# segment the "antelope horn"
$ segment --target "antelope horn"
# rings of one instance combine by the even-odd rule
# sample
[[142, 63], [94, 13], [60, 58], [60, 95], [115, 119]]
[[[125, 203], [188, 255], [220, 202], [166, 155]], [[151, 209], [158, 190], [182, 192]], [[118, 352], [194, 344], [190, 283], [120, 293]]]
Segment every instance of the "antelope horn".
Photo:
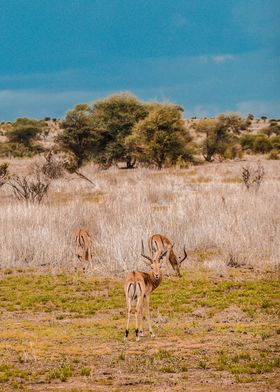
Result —
[[145, 258], [150, 261], [151, 264], [152, 260], [148, 255], [147, 257], [144, 253], [144, 244], [142, 239], [142, 249], [141, 256]]
[[159, 260], [162, 260], [166, 255], [168, 251], [169, 250], [164, 250], [161, 254], [159, 258]]
[[187, 258], [187, 255], [186, 250], [184, 245], [184, 257], [180, 260], [179, 264], [180, 266], [182, 262]]

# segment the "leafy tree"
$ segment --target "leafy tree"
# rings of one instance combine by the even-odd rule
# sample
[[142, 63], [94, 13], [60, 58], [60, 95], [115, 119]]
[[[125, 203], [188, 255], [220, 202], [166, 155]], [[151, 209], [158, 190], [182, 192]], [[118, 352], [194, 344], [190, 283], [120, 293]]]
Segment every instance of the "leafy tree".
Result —
[[38, 138], [42, 131], [44, 124], [40, 121], [38, 121], [26, 118], [18, 118], [13, 125], [11, 131], [6, 134], [10, 143], [17, 143], [22, 144], [27, 147], [31, 147], [33, 142]]
[[113, 95], [107, 98], [95, 102], [92, 107], [91, 123], [95, 125], [95, 153], [94, 157], [95, 161], [104, 166], [109, 166], [113, 163], [122, 161], [126, 162], [128, 168], [132, 168], [136, 162], [131, 155], [124, 142], [125, 138], [131, 134], [133, 126], [140, 120], [144, 119], [148, 113], [148, 105], [141, 102], [135, 97], [127, 93], [123, 93], [121, 94]]
[[135, 124], [131, 135], [127, 137], [125, 142], [127, 150], [137, 159], [141, 162], [148, 164], [154, 164], [159, 170], [165, 165], [170, 165], [175, 164], [178, 159], [183, 159], [187, 160], [192, 158], [188, 143], [192, 140], [184, 125], [181, 108], [168, 104], [154, 104], [150, 106], [150, 111], [147, 117]]
[[93, 126], [90, 121], [91, 110], [88, 104], [80, 104], [68, 112], [65, 119], [62, 124], [63, 132], [57, 136], [56, 140], [61, 150], [70, 153], [71, 161], [71, 165], [68, 169], [73, 172], [81, 167], [83, 163], [91, 159], [92, 157], [95, 144], [95, 135]]
[[61, 149], [74, 155], [77, 164], [77, 168], [81, 167], [84, 162], [91, 159], [103, 167], [107, 167], [114, 163], [121, 161], [126, 161], [128, 168], [133, 167], [135, 162], [125, 146], [124, 139], [130, 134], [135, 123], [146, 116], [148, 113], [148, 106], [138, 100], [130, 94], [124, 93], [125, 94], [114, 95], [89, 105], [84, 104], [78, 105], [67, 113], [65, 120], [62, 125], [64, 131], [57, 137], [57, 141]]
[[202, 145], [202, 152], [204, 157], [206, 161], [211, 162], [214, 156], [217, 155], [224, 156], [227, 150], [230, 145], [236, 144], [237, 139], [236, 135], [244, 128], [244, 120], [239, 116], [234, 114], [228, 115], [223, 115], [223, 114], [214, 119], [208, 119], [202, 120], [197, 124], [196, 128], [197, 132], [201, 132], [206, 134], [206, 137]]

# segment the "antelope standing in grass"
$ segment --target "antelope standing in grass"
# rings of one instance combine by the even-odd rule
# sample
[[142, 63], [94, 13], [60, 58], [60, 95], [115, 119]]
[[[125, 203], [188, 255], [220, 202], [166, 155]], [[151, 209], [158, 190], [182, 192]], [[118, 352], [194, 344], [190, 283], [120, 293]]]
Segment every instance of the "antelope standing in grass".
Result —
[[91, 237], [87, 230], [83, 228], [78, 228], [75, 233], [76, 253], [77, 256], [80, 261], [91, 261]]
[[[151, 269], [149, 273], [137, 271], [133, 271], [128, 273], [125, 279], [124, 288], [126, 299], [128, 315], [127, 316], [127, 323], [125, 333], [125, 340], [128, 336], [129, 332], [129, 326], [132, 304], [136, 302], [135, 323], [135, 328], [136, 340], [139, 341], [139, 331], [141, 336], [143, 336], [143, 314], [145, 309], [149, 331], [153, 338], [155, 335], [152, 328], [150, 317], [149, 301], [150, 295], [160, 284], [162, 280], [162, 273], [161, 269], [164, 258], [167, 253], [167, 249], [158, 254], [154, 255], [152, 258], [144, 254], [144, 245], [142, 240], [142, 251], [141, 255], [146, 259], [145, 262]], [[138, 328], [138, 322], [140, 323], [140, 332]]]
[[159, 234], [156, 234], [151, 236], [148, 242], [149, 249], [152, 254], [159, 254], [163, 252], [165, 250], [167, 250], [166, 265], [166, 273], [169, 277], [170, 273], [170, 264], [177, 275], [177, 276], [181, 277], [182, 276], [180, 272], [181, 265], [183, 261], [187, 258], [187, 254], [184, 246], [184, 256], [181, 258], [177, 258], [173, 250], [173, 246], [168, 238], [164, 236]]

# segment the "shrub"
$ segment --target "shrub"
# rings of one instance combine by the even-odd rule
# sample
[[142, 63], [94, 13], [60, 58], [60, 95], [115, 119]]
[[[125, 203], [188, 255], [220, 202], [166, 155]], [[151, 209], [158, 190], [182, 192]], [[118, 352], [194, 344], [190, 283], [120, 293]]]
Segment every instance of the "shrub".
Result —
[[37, 139], [41, 133], [45, 123], [41, 121], [38, 121], [26, 118], [18, 118], [13, 125], [11, 131], [7, 132], [7, 135], [9, 142], [23, 144], [23, 145], [31, 147], [32, 143]]
[[263, 166], [259, 163], [258, 163], [256, 168], [251, 168], [253, 167], [247, 166], [242, 168], [242, 173], [241, 178], [243, 182], [248, 190], [253, 187], [256, 190], [258, 190], [263, 180], [265, 172]]
[[271, 151], [272, 147], [271, 143], [268, 137], [257, 135], [257, 136], [254, 141], [253, 146], [253, 151], [257, 153], [261, 153], [263, 154], [268, 152]]
[[254, 140], [255, 142], [256, 136], [254, 135], [246, 134], [242, 136], [241, 136], [239, 140], [240, 144], [241, 145], [243, 150], [253, 150]]
[[43, 151], [43, 147], [36, 145], [31, 148], [28, 146], [23, 145], [25, 144], [15, 143], [11, 143], [7, 142], [5, 143], [0, 143], [0, 156], [5, 157], [11, 157], [9, 156], [16, 157], [20, 157], [18, 158], [25, 157], [33, 157], [35, 154]]
[[270, 138], [270, 142], [272, 146], [273, 149], [280, 151], [280, 136], [275, 136]]
[[24, 176], [13, 175], [8, 179], [7, 183], [12, 189], [15, 197], [19, 200], [24, 201], [28, 203], [41, 203], [42, 201], [47, 195], [51, 181], [59, 175], [62, 175], [60, 171], [55, 168], [51, 167], [53, 164], [49, 156], [45, 157], [45, 162], [40, 162], [36, 164], [31, 166], [30, 175]]
[[280, 156], [279, 151], [275, 150], [272, 150], [268, 156], [267, 159], [270, 160], [279, 160], [280, 158]]
[[47, 178], [51, 179], [52, 180], [57, 179], [62, 177], [65, 171], [65, 162], [60, 159], [57, 158], [52, 151], [49, 151], [45, 156], [43, 161], [35, 164], [35, 171], [40, 172]]
[[238, 142], [227, 147], [223, 155], [224, 158], [229, 159], [242, 158], [243, 154], [242, 148]]
[[36, 203], [34, 202], [40, 203], [47, 194], [50, 184], [50, 180], [47, 180], [41, 176], [39, 175], [34, 177], [24, 176], [13, 176], [7, 183], [12, 187], [15, 197], [19, 200], [24, 201], [28, 203]]
[[9, 167], [8, 163], [4, 163], [0, 165], [0, 187], [4, 185], [7, 182], [9, 174], [8, 173], [8, 165]]

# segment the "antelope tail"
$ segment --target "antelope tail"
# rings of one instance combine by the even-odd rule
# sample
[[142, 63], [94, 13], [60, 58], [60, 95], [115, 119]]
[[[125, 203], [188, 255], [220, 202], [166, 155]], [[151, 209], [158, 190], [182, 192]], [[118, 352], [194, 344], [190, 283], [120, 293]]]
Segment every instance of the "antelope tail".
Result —
[[140, 284], [139, 282], [137, 283], [130, 283], [127, 290], [127, 294], [129, 298], [133, 301], [137, 300], [137, 299], [142, 293], [142, 289]]

